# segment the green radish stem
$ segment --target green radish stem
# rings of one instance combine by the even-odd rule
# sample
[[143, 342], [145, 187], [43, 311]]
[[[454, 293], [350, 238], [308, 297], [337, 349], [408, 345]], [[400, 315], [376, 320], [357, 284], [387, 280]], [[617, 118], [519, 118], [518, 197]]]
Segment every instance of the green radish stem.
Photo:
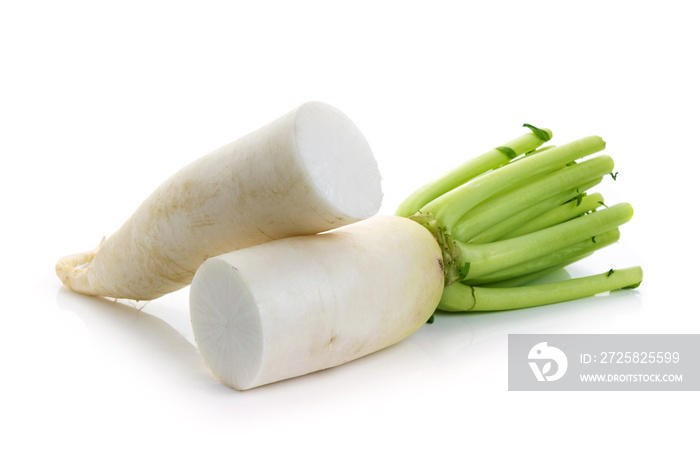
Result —
[[631, 219], [633, 214], [633, 208], [627, 203], [620, 203], [604, 210], [583, 216], [567, 222], [522, 236], [511, 239], [482, 244], [467, 244], [456, 241], [461, 252], [462, 260], [470, 262], [470, 270], [466, 279], [479, 277], [567, 247], [587, 238], [591, 238], [625, 223]]
[[429, 229], [442, 248], [445, 270], [445, 290], [438, 309], [447, 311], [494, 310], [528, 307], [588, 296], [618, 288], [639, 285], [642, 279], [642, 269], [638, 267], [563, 282], [533, 286], [527, 284], [582, 259], [620, 239], [619, 227], [633, 217], [633, 207], [625, 202], [599, 210], [604, 198], [598, 193], [588, 194], [587, 190], [599, 184], [607, 174], [613, 174], [614, 161], [607, 155], [580, 160], [603, 150], [606, 144], [600, 137], [591, 136], [558, 146], [550, 146], [522, 150], [526, 145], [548, 142], [551, 132], [532, 127], [532, 135], [524, 136], [514, 145], [519, 152], [502, 149], [493, 150], [462, 165], [442, 179], [434, 181], [407, 198], [397, 211], [397, 215], [408, 216]]
[[446, 311], [490, 311], [515, 309], [550, 304], [587, 297], [609, 291], [627, 288], [635, 288], [639, 283], [642, 277], [642, 271], [640, 267], [633, 267], [580, 278], [546, 284], [519, 287], [503, 288], [476, 287], [458, 283], [445, 288], [439, 309]]
[[441, 224], [449, 229], [453, 229], [458, 220], [465, 214], [480, 203], [507, 190], [525, 180], [543, 174], [577, 159], [602, 151], [605, 147], [605, 143], [600, 137], [590, 136], [523, 159], [515, 163], [506, 165], [483, 175], [437, 198], [419, 210], [424, 213], [432, 213]]
[[502, 238], [511, 238], [526, 234], [575, 218], [584, 214], [595, 210], [603, 204], [604, 200], [602, 195], [598, 193], [594, 193], [588, 195], [584, 193], [577, 197], [575, 201], [568, 201], [561, 205], [546, 212], [508, 233], [502, 236]]
[[587, 255], [618, 241], [620, 237], [620, 232], [617, 227], [603, 233], [568, 246], [559, 250], [548, 252], [541, 256], [533, 258], [521, 263], [512, 265], [502, 270], [493, 272], [483, 276], [469, 279], [471, 285], [477, 285], [501, 281], [557, 265], [570, 260], [577, 259], [583, 255]]
[[543, 143], [551, 139], [552, 135], [549, 130], [541, 130], [537, 134], [532, 132], [528, 133], [491, 150], [471, 160], [466, 162], [437, 180], [425, 185], [404, 200], [397, 210], [396, 215], [408, 217], [414, 214], [436, 198], [446, 193], [489, 170], [495, 169], [507, 163], [517, 156], [536, 149]]
[[[522, 228], [538, 220], [541, 216], [546, 215], [564, 206], [571, 204], [576, 209], [572, 212], [579, 212], [566, 219], [570, 219], [584, 214], [592, 209], [584, 209], [583, 204], [579, 208], [575, 207], [578, 201], [571, 201], [579, 198], [582, 194], [578, 193], [601, 183], [602, 179], [601, 177], [578, 187], [563, 191], [553, 196], [548, 197], [537, 203], [504, 219], [485, 230], [469, 240], [469, 243], [485, 243], [498, 240], [502, 240], [524, 234], [517, 231]], [[567, 220], [561, 219], [549, 225], [550, 226]], [[599, 201], [602, 201], [602, 195], [595, 194]], [[593, 209], [601, 205], [597, 201]], [[548, 226], [543, 226], [535, 230], [541, 229]]]
[[[475, 286], [486, 288], [499, 287], [499, 288], [506, 287], [519, 287], [538, 280], [545, 276], [555, 273], [568, 265], [584, 258], [592, 254], [593, 253], [587, 253], [575, 258], [573, 258], [559, 264], [555, 265], [536, 271], [531, 272], [518, 276], [512, 277], [499, 281], [476, 285]], [[474, 284], [469, 284], [465, 283], [465, 285], [472, 285]]]
[[530, 183], [508, 191], [476, 206], [461, 218], [454, 228], [453, 237], [458, 240], [469, 241], [473, 237], [495, 225], [515, 213], [528, 208], [532, 204], [540, 200], [554, 196], [563, 190], [573, 189], [582, 184], [595, 179], [601, 179], [606, 174], [610, 172], [614, 166], [613, 160], [608, 156], [601, 156], [561, 169], [537, 179]]

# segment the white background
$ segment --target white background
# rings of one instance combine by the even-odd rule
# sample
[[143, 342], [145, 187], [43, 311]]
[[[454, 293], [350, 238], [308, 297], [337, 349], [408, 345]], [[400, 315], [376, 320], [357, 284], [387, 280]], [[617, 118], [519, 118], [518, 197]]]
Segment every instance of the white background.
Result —
[[[524, 393], [507, 391], [507, 333], [698, 333], [696, 202], [700, 89], [697, 59], [700, 33], [691, 1], [483, 2], [350, 1], [346, 2], [80, 1], [42, 2], [29, 0], [0, 2], [0, 124], [3, 290], [0, 444], [5, 448], [68, 443], [73, 447], [204, 447], [214, 442], [233, 447], [300, 443], [310, 447], [395, 447], [408, 444], [490, 447], [507, 444], [582, 447], [645, 446], [688, 447], [697, 445], [697, 392]], [[603, 272], [614, 266], [643, 265], [646, 279], [638, 290], [545, 307], [503, 313], [443, 315], [400, 344], [341, 367], [241, 393], [222, 386], [211, 378], [195, 347], [187, 309], [187, 288], [146, 304], [88, 298], [64, 290], [52, 271], [58, 257], [94, 247], [102, 236], [112, 234], [152, 190], [182, 166], [309, 100], [321, 100], [342, 109], [363, 130], [381, 167], [385, 197], [381, 213], [390, 214], [410, 191], [460, 162], [524, 133], [524, 121], [554, 130], [554, 144], [593, 134], [603, 135], [617, 164], [618, 181], [606, 180], [599, 188], [608, 202], [629, 201], [636, 207], [634, 220], [623, 227], [620, 243], [570, 270], [573, 275]]]

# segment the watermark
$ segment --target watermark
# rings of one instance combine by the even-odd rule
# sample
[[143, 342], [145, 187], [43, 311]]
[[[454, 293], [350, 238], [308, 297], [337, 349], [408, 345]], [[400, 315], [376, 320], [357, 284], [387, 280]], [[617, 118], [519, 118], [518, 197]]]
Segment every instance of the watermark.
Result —
[[[568, 368], [568, 360], [565, 354], [559, 349], [552, 346], [548, 346], [546, 340], [533, 346], [528, 357], [530, 366], [537, 381], [555, 381], [561, 378], [566, 372]], [[545, 361], [543, 366], [538, 365], [538, 361]], [[551, 374], [553, 363], [555, 363], [555, 371]]]
[[508, 338], [508, 389], [515, 391], [700, 391], [700, 334], [510, 334]]

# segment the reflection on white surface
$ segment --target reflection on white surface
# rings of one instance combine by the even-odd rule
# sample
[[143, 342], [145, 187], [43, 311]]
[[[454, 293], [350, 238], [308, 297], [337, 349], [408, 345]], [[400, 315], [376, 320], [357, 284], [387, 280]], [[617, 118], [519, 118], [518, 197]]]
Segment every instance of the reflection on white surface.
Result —
[[86, 325], [96, 352], [102, 353], [113, 352], [118, 356], [123, 353], [129, 354], [128, 359], [139, 361], [138, 368], [156, 375], [180, 382], [198, 383], [208, 379], [208, 372], [194, 345], [168, 323], [144, 310], [146, 303], [124, 302], [98, 297], [90, 297], [75, 293], [61, 286], [58, 291], [56, 297], [57, 304], [60, 309], [72, 312]]

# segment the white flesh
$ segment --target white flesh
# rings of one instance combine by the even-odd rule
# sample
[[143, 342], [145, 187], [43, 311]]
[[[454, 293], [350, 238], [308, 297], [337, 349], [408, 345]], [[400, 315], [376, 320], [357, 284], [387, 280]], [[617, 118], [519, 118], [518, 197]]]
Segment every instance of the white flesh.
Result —
[[195, 339], [199, 350], [213, 374], [221, 382], [239, 391], [335, 366], [389, 346], [407, 337], [421, 327], [436, 309], [441, 297], [444, 281], [441, 250], [428, 230], [408, 219], [390, 216], [379, 216], [320, 235], [283, 239], [209, 259], [197, 271], [190, 289], [190, 310]]
[[153, 299], [188, 285], [200, 264], [209, 257], [289, 236], [314, 234], [358, 221], [378, 212], [382, 198], [380, 174], [369, 146], [359, 129], [340, 111], [319, 101], [305, 104], [265, 126], [193, 162], [168, 179], [147, 198], [123, 226], [94, 251], [64, 257], [57, 263], [56, 272], [66, 287], [85, 294], [142, 300]]

